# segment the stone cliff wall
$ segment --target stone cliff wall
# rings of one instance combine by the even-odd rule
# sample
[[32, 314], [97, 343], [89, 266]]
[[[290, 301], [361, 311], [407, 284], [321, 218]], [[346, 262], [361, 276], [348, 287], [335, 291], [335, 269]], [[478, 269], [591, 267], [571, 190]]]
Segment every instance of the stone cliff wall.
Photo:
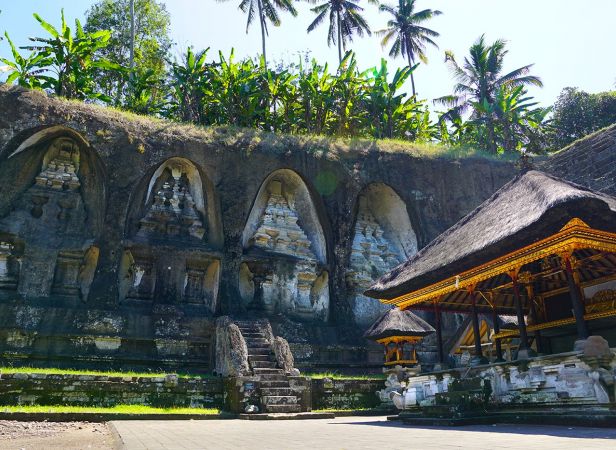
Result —
[[604, 192], [611, 195], [616, 195], [616, 124], [575, 142], [538, 165], [540, 169], [557, 176], [598, 191]]
[[302, 368], [318, 361], [321, 366], [366, 365], [371, 351], [360, 335], [382, 309], [360, 294], [363, 286], [423, 246], [479, 204], [515, 174], [513, 164], [482, 159], [420, 158], [409, 153], [383, 151], [374, 143], [356, 144], [224, 128], [200, 128], [138, 117], [90, 105], [51, 99], [40, 93], [0, 85], [0, 350], [5, 360], [31, 359], [64, 366], [93, 364], [211, 369], [215, 317], [225, 314], [269, 317], [277, 334], [287, 338]]

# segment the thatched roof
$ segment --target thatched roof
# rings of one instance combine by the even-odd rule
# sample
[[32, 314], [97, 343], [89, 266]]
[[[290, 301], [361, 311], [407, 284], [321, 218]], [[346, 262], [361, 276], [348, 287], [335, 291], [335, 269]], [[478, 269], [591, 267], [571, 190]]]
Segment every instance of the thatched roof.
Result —
[[398, 308], [393, 308], [385, 313], [364, 333], [364, 337], [375, 340], [396, 336], [423, 337], [436, 331], [433, 327], [415, 314], [408, 310], [401, 310]]
[[410, 259], [376, 281], [365, 294], [374, 298], [391, 299], [416, 290], [465, 271], [554, 234], [573, 218], [578, 217], [595, 229], [616, 232], [616, 198], [596, 192], [538, 171], [529, 171], [513, 179], [477, 208], [433, 241]]

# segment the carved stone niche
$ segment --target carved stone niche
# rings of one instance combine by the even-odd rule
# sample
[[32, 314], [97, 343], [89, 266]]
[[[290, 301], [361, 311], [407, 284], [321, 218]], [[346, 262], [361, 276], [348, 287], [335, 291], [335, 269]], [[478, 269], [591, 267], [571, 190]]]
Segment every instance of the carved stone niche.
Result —
[[390, 307], [363, 295], [373, 282], [411, 256], [417, 251], [417, 240], [411, 225], [406, 205], [398, 195], [389, 187], [379, 182], [366, 187], [359, 196], [359, 202], [351, 249], [350, 262], [346, 272], [346, 282], [350, 293], [355, 322], [361, 325], [369, 325]]
[[205, 305], [213, 312], [215, 313], [220, 275], [220, 263], [217, 259], [212, 261], [187, 261], [183, 295], [184, 302], [192, 304]]
[[140, 220], [136, 238], [147, 240], [151, 238], [166, 239], [188, 239], [203, 240], [207, 231], [204, 219], [206, 215], [206, 204], [201, 179], [198, 171], [190, 162], [180, 159], [172, 159], [156, 171], [151, 180], [146, 201], [145, 215]]
[[98, 262], [99, 250], [96, 246], [92, 246], [85, 252], [81, 250], [63, 251], [59, 252], [56, 263], [53, 281], [50, 294], [72, 297], [78, 297], [83, 301], [87, 301], [91, 283], [92, 283]]
[[324, 270], [324, 259], [325, 254], [323, 234], [310, 196], [303, 182], [296, 174], [283, 170], [278, 173], [261, 189], [248, 221], [244, 236], [246, 258], [240, 269], [239, 286], [244, 305], [250, 309], [259, 309], [270, 315], [281, 313], [302, 320], [327, 320], [329, 304], [328, 274]]
[[152, 301], [154, 297], [154, 293], [156, 285], [156, 264], [154, 259], [151, 255], [143, 253], [137, 251], [125, 250], [122, 259], [120, 267], [120, 280], [119, 284], [120, 300]]
[[35, 177], [31, 186], [23, 195], [14, 201], [14, 210], [6, 217], [0, 220], [0, 230], [17, 236], [28, 244], [51, 249], [70, 248], [80, 248], [84, 243], [84, 238], [91, 238], [92, 233], [87, 224], [87, 214], [79, 177], [80, 163], [80, 147], [72, 138], [57, 138], [51, 142], [43, 157], [39, 174]]
[[0, 289], [7, 290], [13, 290], [17, 289], [21, 266], [21, 256], [22, 252], [20, 246], [16, 245], [11, 242], [7, 242], [0, 239]]

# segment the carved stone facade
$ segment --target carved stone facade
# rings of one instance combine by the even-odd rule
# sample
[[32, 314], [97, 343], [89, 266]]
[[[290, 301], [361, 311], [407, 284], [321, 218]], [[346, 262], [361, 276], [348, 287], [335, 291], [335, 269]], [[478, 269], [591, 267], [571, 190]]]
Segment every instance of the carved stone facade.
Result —
[[67, 137], [54, 139], [47, 145], [43, 155], [39, 172], [26, 190], [15, 203], [15, 209], [8, 215], [0, 220], [0, 231], [7, 239], [0, 244], [0, 289], [18, 289], [21, 294], [27, 297], [38, 297], [52, 295], [61, 295], [85, 301], [96, 265], [97, 259], [85, 260], [91, 246], [93, 231], [87, 222], [88, 215], [86, 202], [82, 194], [82, 183], [79, 177], [81, 150], [76, 141]]
[[300, 224], [300, 218], [295, 206], [297, 199], [295, 192], [284, 185], [284, 180], [271, 180], [266, 187], [267, 199], [256, 230], [248, 242], [248, 253], [251, 257], [247, 265], [249, 272], [244, 274], [249, 277], [252, 288], [245, 291], [252, 291], [252, 299], [248, 298], [249, 308], [263, 309], [269, 314], [283, 313], [299, 319], [315, 319], [326, 320], [329, 306], [328, 275], [318, 260], [311, 241]]
[[403, 262], [409, 256], [416, 252], [417, 244], [404, 203], [388, 186], [378, 185], [368, 186], [360, 196], [357, 216], [354, 229], [349, 266], [346, 273], [346, 281], [352, 301], [352, 305], [355, 322], [368, 327], [382, 314], [387, 311], [389, 307], [363, 295], [364, 291], [381, 276]]
[[[0, 85], [0, 298], [0, 353], [13, 362], [38, 360], [50, 365], [63, 363], [76, 365], [208, 370], [212, 368], [216, 316], [266, 315], [278, 335], [288, 340], [298, 367], [378, 364], [383, 354], [362, 339], [364, 315], [356, 313], [356, 292], [349, 288], [347, 271], [357, 271], [357, 281], [372, 276], [372, 266], [385, 270], [376, 253], [382, 252], [386, 266], [393, 265], [389, 252], [403, 258], [450, 226], [509, 180], [515, 171], [510, 163], [487, 160], [418, 159], [409, 153], [378, 150], [380, 146], [344, 149], [345, 144], [286, 136], [262, 136], [235, 130], [194, 128], [172, 123], [118, 116], [103, 108], [55, 99], [38, 92]], [[377, 223], [372, 235], [387, 242], [391, 252], [371, 242], [373, 255], [351, 268], [351, 263], [371, 237], [355, 237], [357, 212], [369, 211], [366, 222]], [[467, 183], [469, 172], [483, 183]], [[368, 198], [366, 209], [357, 205]]]

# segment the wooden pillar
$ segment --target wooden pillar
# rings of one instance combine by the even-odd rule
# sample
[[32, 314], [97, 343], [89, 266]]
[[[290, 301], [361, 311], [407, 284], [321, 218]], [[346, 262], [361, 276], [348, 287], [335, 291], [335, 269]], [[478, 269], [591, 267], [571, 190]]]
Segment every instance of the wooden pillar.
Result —
[[525, 321], [524, 313], [521, 300], [517, 275], [518, 274], [510, 274], [512, 280], [514, 297], [514, 301], [516, 309], [520, 339], [520, 343], [518, 351], [518, 359], [528, 356], [528, 338]]
[[578, 338], [579, 340], [583, 340], [589, 337], [590, 333], [589, 332], [588, 326], [584, 318], [584, 304], [581, 297], [581, 291], [576, 279], [570, 255], [562, 255], [561, 257], [564, 261], [564, 267], [570, 294], [570, 298], [576, 323]]
[[437, 301], [434, 302], [435, 323], [436, 327], [437, 349], [438, 361], [441, 365], [445, 364], [443, 347], [442, 334], [442, 323], [441, 310], [439, 305]]
[[472, 306], [472, 323], [474, 335], [474, 339], [475, 355], [472, 359], [471, 362], [472, 365], [477, 365], [486, 364], [488, 361], [483, 355], [482, 351], [480, 330], [478, 314], [476, 302], [476, 297], [480, 295], [478, 292], [471, 291], [469, 294], [471, 298]]
[[[496, 358], [496, 362], [501, 362], [505, 361], [503, 357], [501, 340], [498, 338], [495, 339]], [[493, 304], [493, 314], [494, 330], [495, 334], [500, 334], [500, 329], [499, 318], [495, 307]]]
[[[529, 301], [530, 313], [533, 319], [534, 324], [538, 325], [540, 321], [535, 302], [534, 292], [532, 284], [526, 287]], [[534, 332], [537, 349], [537, 353], [544, 353], [543, 343], [542, 338], [541, 332], [542, 331], [538, 330]]]

